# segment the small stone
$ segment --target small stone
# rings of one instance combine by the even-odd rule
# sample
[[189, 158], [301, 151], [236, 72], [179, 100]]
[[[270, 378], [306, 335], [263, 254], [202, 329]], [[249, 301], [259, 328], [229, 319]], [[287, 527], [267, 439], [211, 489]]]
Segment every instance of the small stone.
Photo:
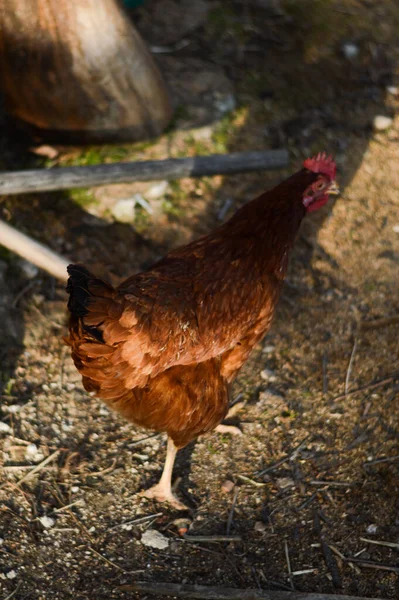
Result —
[[272, 354], [275, 350], [275, 346], [271, 345], [267, 345], [263, 347], [262, 352], [266, 354]]
[[33, 443], [28, 445], [25, 451], [25, 459], [28, 461], [34, 462], [36, 463], [41, 461], [44, 459], [44, 455], [39, 450], [35, 443]]
[[172, 523], [177, 529], [180, 536], [184, 536], [187, 533], [192, 521], [190, 519], [184, 518], [177, 518], [179, 519], [175, 519]]
[[10, 570], [12, 571], [9, 571], [6, 575], [7, 578], [11, 580], [16, 578], [17, 576], [17, 574], [15, 570]]
[[263, 369], [260, 374], [262, 379], [266, 381], [273, 382], [274, 382], [278, 379], [277, 378], [275, 374], [272, 370], [268, 369]]
[[378, 528], [376, 524], [371, 524], [367, 526], [366, 531], [367, 534], [376, 534]]
[[375, 131], [380, 131], [378, 132], [384, 131], [390, 128], [393, 122], [393, 119], [389, 117], [382, 115], [378, 115], [374, 117], [373, 123], [373, 127]]
[[0, 433], [7, 433], [11, 432], [11, 428], [7, 423], [1, 422], [0, 423]]
[[11, 414], [15, 414], [19, 412], [23, 406], [15, 404], [14, 405], [2, 406], [2, 411]]
[[169, 185], [169, 182], [165, 180], [166, 181], [161, 181], [156, 183], [147, 189], [143, 195], [144, 195], [146, 199], [151, 200], [155, 200], [161, 198], [165, 195]]
[[399, 87], [395, 86], [387, 86], [386, 89], [387, 93], [391, 95], [398, 96], [399, 94]]
[[129, 198], [127, 199], [122, 199], [117, 201], [115, 205], [111, 209], [111, 213], [116, 220], [120, 222], [127, 223], [132, 223], [134, 219], [135, 213], [136, 198]]
[[264, 522], [260, 521], [256, 521], [254, 526], [254, 530], [262, 533], [266, 531], [267, 527], [267, 526]]
[[80, 488], [77, 486], [72, 486], [71, 488], [71, 492], [74, 493], [76, 493], [80, 491]]
[[396, 233], [399, 233], [399, 223], [398, 225], [394, 225], [393, 227], [393, 231]]
[[40, 517], [39, 520], [43, 526], [44, 528], [48, 529], [54, 526], [55, 522], [55, 520], [47, 516], [42, 516], [44, 517]]
[[143, 533], [141, 539], [141, 543], [146, 546], [159, 549], [165, 549], [169, 547], [169, 542], [167, 538], [162, 534], [156, 530], [149, 529]]
[[291, 478], [287, 477], [278, 478], [276, 482], [280, 489], [284, 490], [289, 488], [294, 487], [295, 483], [294, 482]]
[[342, 49], [342, 51], [344, 55], [348, 60], [352, 60], [356, 58], [358, 56], [359, 52], [359, 48], [356, 44], [348, 42], [348, 43], [343, 44]]
[[234, 482], [230, 480], [225, 480], [222, 485], [221, 488], [224, 493], [231, 493], [233, 490], [235, 486]]

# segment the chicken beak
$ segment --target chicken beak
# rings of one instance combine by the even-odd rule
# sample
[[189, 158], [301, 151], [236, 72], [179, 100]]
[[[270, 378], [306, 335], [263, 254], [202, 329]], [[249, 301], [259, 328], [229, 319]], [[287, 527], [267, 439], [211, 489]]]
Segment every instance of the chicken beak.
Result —
[[340, 191], [337, 182], [334, 180], [333, 180], [330, 185], [327, 192], [330, 195], [339, 195], [340, 193]]

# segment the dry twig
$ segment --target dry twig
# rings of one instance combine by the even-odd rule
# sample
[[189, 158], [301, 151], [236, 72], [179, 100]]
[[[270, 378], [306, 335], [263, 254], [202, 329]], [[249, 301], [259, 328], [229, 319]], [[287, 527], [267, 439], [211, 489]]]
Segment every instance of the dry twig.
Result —
[[[333, 594], [309, 593], [303, 592], [248, 589], [224, 588], [209, 586], [166, 583], [154, 583], [142, 581], [137, 581], [131, 584], [118, 586], [119, 591], [151, 593], [155, 595], [162, 595], [173, 596], [181, 598], [193, 598], [207, 600], [337, 600], [337, 596]], [[356, 597], [344, 595], [340, 595], [338, 600], [380, 600], [375, 598]]]
[[284, 549], [287, 567], [290, 584], [291, 590], [295, 590], [294, 584], [293, 581], [293, 574], [292, 572], [290, 559], [288, 545], [287, 540], [284, 540]]
[[118, 524], [108, 529], [107, 532], [112, 531], [118, 528], [123, 526], [137, 524], [145, 522], [149, 520], [157, 518], [163, 515], [163, 513], [154, 513], [156, 514], [149, 515], [132, 520], [123, 522], [123, 523]]
[[228, 542], [241, 542], [242, 540], [241, 536], [237, 535], [212, 535], [208, 536], [204, 535], [195, 536], [189, 535], [184, 535], [182, 539], [189, 542], [199, 543]]
[[348, 366], [345, 382], [345, 395], [347, 395], [349, 390], [349, 388], [350, 378], [353, 366], [357, 345], [357, 338], [355, 338]]
[[235, 488], [234, 495], [232, 503], [227, 522], [226, 529], [226, 535], [228, 536], [230, 533], [231, 526], [233, 521], [234, 512], [239, 492], [239, 488]]
[[295, 459], [304, 445], [309, 439], [311, 435], [307, 435], [293, 450], [291, 453], [279, 460], [273, 464], [260, 471], [255, 474], [258, 476], [262, 476], [269, 472], [274, 470], [289, 461]]
[[399, 543], [389, 542], [377, 540], [374, 540], [366, 538], [361, 537], [360, 540], [367, 543], [377, 545], [383, 546], [396, 549], [399, 549]]
[[398, 377], [397, 373], [384, 379], [373, 383], [367, 384], [356, 389], [340, 395], [334, 397], [332, 401], [335, 402], [346, 398], [364, 391], [366, 391], [380, 387], [392, 382]]
[[[48, 464], [56, 459], [60, 455], [60, 450], [56, 450], [56, 451], [45, 459], [35, 467], [15, 484], [17, 487], [24, 483], [36, 474], [45, 468]], [[0, 485], [0, 489], [9, 483], [7, 482], [1, 486]]]

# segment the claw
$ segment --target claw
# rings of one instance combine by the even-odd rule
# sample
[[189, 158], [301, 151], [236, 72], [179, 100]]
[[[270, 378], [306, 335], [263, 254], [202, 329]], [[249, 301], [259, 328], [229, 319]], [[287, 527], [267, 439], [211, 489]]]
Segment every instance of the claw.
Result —
[[158, 502], [165, 502], [172, 506], [176, 510], [189, 510], [189, 508], [183, 503], [170, 491], [166, 490], [164, 486], [160, 484], [155, 485], [147, 490], [140, 492], [139, 496], [147, 498], [156, 500]]
[[243, 433], [238, 427], [230, 425], [219, 424], [215, 429], [215, 432], [223, 434], [229, 434], [234, 435], [241, 436], [244, 434]]

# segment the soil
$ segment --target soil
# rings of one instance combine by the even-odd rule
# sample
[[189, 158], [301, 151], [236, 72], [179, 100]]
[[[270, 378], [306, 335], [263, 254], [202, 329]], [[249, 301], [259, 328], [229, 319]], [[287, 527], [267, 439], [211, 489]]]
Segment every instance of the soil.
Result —
[[[399, 8], [390, 0], [375, 3], [364, 0], [288, 2], [199, 2], [192, 21], [186, 17], [178, 37], [173, 27], [162, 27], [172, 0], [151, 0], [131, 15], [150, 45], [158, 43], [151, 31], [151, 18], [157, 19], [153, 31], [164, 31], [168, 54], [155, 54], [176, 102], [176, 118], [168, 133], [153, 142], [113, 149], [61, 149], [57, 159], [45, 162], [8, 135], [0, 139], [4, 170], [43, 164], [81, 164], [92, 159], [159, 158], [217, 151], [288, 147], [292, 163], [286, 171], [172, 182], [162, 198], [151, 201], [152, 215], [138, 207], [133, 224], [116, 223], [110, 215], [111, 202], [146, 190], [132, 186], [91, 190], [85, 200], [75, 192], [0, 198], [1, 217], [62, 253], [115, 280], [145, 267], [168, 249], [209, 230], [245, 202], [294, 171], [305, 157], [323, 149], [336, 156], [342, 196], [305, 220], [291, 258], [288, 277], [272, 329], [253, 354], [234, 384], [234, 398], [240, 401], [233, 422], [242, 427], [243, 437], [209, 434], [180, 452], [174, 472], [178, 494], [192, 509], [183, 515], [139, 496], [137, 492], [157, 482], [165, 455], [165, 437], [135, 428], [85, 393], [63, 342], [67, 318], [64, 286], [3, 251], [0, 264], [1, 445], [3, 466], [0, 487], [0, 597], [30, 600], [147, 597], [118, 588], [136, 580], [344, 594], [390, 599], [399, 598], [398, 369], [399, 307], [398, 284], [399, 246], [399, 118], [394, 116], [399, 104]], [[185, 531], [191, 536], [233, 534], [241, 541], [196, 543], [184, 539]], [[154, 529], [164, 535], [163, 549], [144, 545], [143, 532]], [[373, 131], [373, 118], [378, 115], [393, 117], [386, 131]], [[180, 49], [175, 43], [183, 38], [189, 43]]]

